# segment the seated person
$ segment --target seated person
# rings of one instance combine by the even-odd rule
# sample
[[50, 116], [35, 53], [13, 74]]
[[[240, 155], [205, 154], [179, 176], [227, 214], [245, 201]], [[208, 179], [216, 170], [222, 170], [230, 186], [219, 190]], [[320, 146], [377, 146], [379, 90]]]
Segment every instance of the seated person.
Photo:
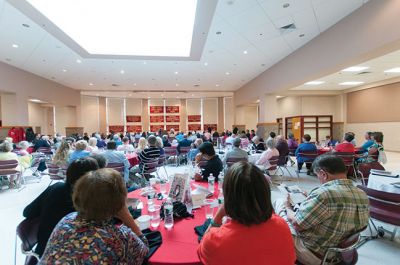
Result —
[[334, 150], [337, 152], [354, 153], [355, 151], [354, 145], [351, 143], [354, 138], [354, 135], [350, 133], [345, 133], [344, 141], [341, 143], [336, 145]]
[[106, 146], [105, 138], [106, 138], [104, 134], [101, 135], [97, 134], [96, 135], [97, 141], [96, 146], [99, 148], [105, 148]]
[[244, 134], [244, 130], [240, 137], [241, 143], [240, 147], [243, 148], [247, 148], [249, 146], [250, 142], [247, 137], [245, 133]]
[[48, 148], [52, 147], [51, 146], [49, 139], [49, 136], [45, 135], [44, 135], [40, 138], [41, 139], [36, 141], [33, 148], [35, 152], [40, 148], [44, 147]]
[[206, 161], [205, 165], [202, 168], [202, 173], [200, 174], [196, 173], [195, 178], [196, 181], [207, 181], [210, 174], [212, 174], [215, 178], [215, 182], [216, 180], [217, 182], [219, 173], [223, 170], [223, 165], [218, 155], [216, 155], [213, 144], [209, 142], [204, 142], [199, 146], [199, 150], [200, 152], [196, 157], [196, 163], [199, 163], [201, 161]]
[[114, 134], [116, 135], [113, 135], [112, 140], [116, 143], [117, 147], [123, 144], [122, 143], [120, 136], [118, 134]]
[[298, 146], [298, 144], [295, 138], [294, 137], [293, 133], [289, 133], [288, 135], [288, 139], [287, 141], [289, 149], [290, 150], [296, 150]]
[[169, 142], [168, 135], [163, 135], [162, 138], [163, 142], [163, 146], [166, 147], [171, 147], [171, 143]]
[[364, 153], [368, 152], [369, 147], [370, 147], [374, 144], [374, 140], [372, 139], [373, 135], [373, 133], [371, 132], [366, 132], [364, 136], [366, 141], [365, 141], [361, 147], [359, 147], [360, 151], [360, 153]]
[[[198, 248], [198, 254], [202, 264], [269, 264], [290, 265], [294, 264], [296, 259], [292, 237], [289, 228], [284, 219], [275, 214], [271, 202], [271, 193], [269, 184], [261, 171], [255, 166], [246, 162], [238, 162], [231, 166], [224, 178], [223, 192], [224, 196], [224, 203], [218, 210], [207, 231], [202, 239]], [[225, 223], [221, 222], [224, 216], [229, 216], [232, 220]]]
[[144, 149], [139, 155], [139, 161], [140, 161], [139, 165], [131, 169], [132, 177], [134, 183], [139, 185], [142, 186], [146, 185], [146, 183], [142, 176], [136, 176], [136, 173], [142, 173], [143, 171], [148, 169], [147, 165], [144, 164], [149, 163], [153, 160], [158, 159], [160, 156], [160, 149], [156, 146], [157, 140], [155, 136], [151, 135], [148, 137], [148, 141], [149, 147]]
[[116, 144], [117, 143], [112, 140], [107, 143], [107, 150], [103, 153], [102, 154], [106, 159], [107, 160], [107, 164], [112, 163], [120, 163], [124, 164], [124, 175], [123, 177], [126, 183], [129, 179], [129, 172], [130, 164], [125, 155], [121, 152], [116, 150], [117, 146]]
[[123, 137], [122, 142], [123, 144], [118, 146], [117, 149], [117, 151], [128, 152], [132, 152], [134, 151], [134, 147], [128, 142], [130, 141], [128, 137]]
[[90, 153], [94, 153], [98, 152], [97, 139], [96, 137], [93, 137], [89, 138], [88, 142], [87, 151], [92, 152]]
[[[4, 142], [0, 144], [0, 161], [11, 160], [15, 160], [18, 162], [18, 166], [14, 169], [21, 172], [21, 167], [18, 156], [16, 153], [12, 152], [13, 148], [13, 144], [12, 143], [8, 141], [4, 141]], [[20, 176], [11, 175], [10, 178], [9, 189], [14, 188], [16, 184], [18, 184], [20, 181]], [[1, 176], [0, 179], [1, 181]]]
[[[126, 200], [127, 192], [123, 181], [118, 172], [112, 169], [100, 169], [89, 173], [78, 180], [74, 187], [72, 197], [74, 207], [77, 211], [67, 215], [58, 223], [50, 237], [44, 253], [41, 260], [41, 264], [77, 264], [81, 263], [90, 264], [141, 264], [149, 251], [148, 242], [136, 224], [126, 205]], [[116, 218], [122, 221], [122, 225], [115, 219]]]
[[241, 138], [235, 138], [233, 142], [233, 146], [231, 150], [226, 153], [223, 159], [223, 164], [227, 164], [226, 163], [229, 158], [237, 158], [237, 159], [241, 158], [245, 160], [246, 162], [248, 159], [248, 155], [246, 151], [241, 149], [240, 150], [241, 142]]
[[264, 142], [261, 141], [261, 137], [260, 139], [259, 136], [254, 136], [252, 139], [253, 145], [253, 149], [256, 150], [256, 153], [263, 153], [261, 152], [265, 151], [265, 147]]
[[268, 139], [266, 143], [267, 149], [267, 150], [262, 153], [260, 158], [257, 160], [255, 164], [259, 166], [263, 169], [267, 169], [268, 170], [271, 166], [269, 162], [269, 160], [273, 157], [277, 157], [279, 156], [279, 152], [276, 148], [275, 144], [275, 140], [271, 138], [272, 139]]
[[163, 148], [163, 142], [161, 137], [157, 136], [156, 139], [156, 146], [159, 150], [160, 152], [160, 156], [165, 154], [165, 152]]
[[72, 201], [72, 197], [71, 195], [73, 187], [76, 181], [88, 172], [94, 170], [98, 170], [98, 165], [95, 159], [88, 157], [87, 158], [77, 159], [70, 164], [67, 170], [65, 182], [58, 182], [48, 187], [33, 201], [27, 206], [25, 208], [23, 212], [23, 216], [28, 219], [39, 218], [38, 241], [35, 251], [41, 258], [48, 240], [54, 228], [63, 217], [68, 214], [75, 211]]
[[289, 147], [287, 142], [283, 136], [282, 135], [278, 135], [277, 137], [276, 135], [276, 148], [279, 152], [279, 154], [281, 157], [285, 157], [289, 155]]
[[25, 141], [21, 141], [19, 144], [20, 150], [18, 150], [18, 156], [20, 164], [23, 170], [31, 166], [32, 157], [27, 150], [30, 146], [29, 142]]
[[386, 163], [386, 155], [381, 155], [384, 154], [383, 139], [384, 136], [382, 132], [374, 132], [372, 135], [372, 139], [374, 140], [374, 144], [368, 148], [367, 158], [363, 158], [358, 162], [365, 163], [378, 162], [382, 163]]
[[147, 148], [147, 143], [148, 145], [146, 138], [142, 137], [139, 139], [138, 146], [135, 150], [136, 153], [139, 154], [145, 149]]
[[69, 157], [68, 163], [72, 163], [73, 161], [77, 159], [86, 157], [90, 155], [90, 151], [86, 151], [87, 147], [87, 142], [84, 140], [80, 140], [76, 142], [75, 147], [75, 151], [72, 152]]
[[353, 135], [353, 140], [351, 142], [355, 148], [356, 145], [355, 134], [354, 132], [348, 132], [348, 133]]
[[268, 136], [267, 141], [270, 139], [271, 139], [275, 140], [276, 134], [275, 132], [270, 132], [269, 134], [269, 138]]
[[328, 135], [327, 137], [326, 135], [325, 145], [328, 147], [334, 147], [337, 143], [338, 142], [334, 140]]
[[182, 132], [179, 132], [175, 137], [175, 139], [179, 142], [183, 140], [184, 138], [184, 136]]
[[197, 139], [196, 134], [195, 134], [190, 131], [188, 133], [187, 139], [193, 143], [196, 139]]
[[314, 143], [310, 143], [311, 137], [308, 133], [303, 136], [303, 143], [301, 143], [298, 147], [295, 152], [295, 154], [297, 161], [298, 167], [298, 171], [299, 173], [304, 163], [306, 163], [307, 172], [307, 176], [311, 174], [311, 165], [312, 158], [304, 157], [299, 155], [299, 153], [308, 152], [317, 152], [317, 148]]
[[192, 143], [192, 142], [187, 139], [187, 135], [185, 134], [184, 133], [183, 138], [182, 140], [178, 142], [177, 151], [179, 155], [180, 153], [180, 148], [183, 147], [190, 147]]
[[69, 142], [65, 141], [62, 141], [54, 156], [53, 157], [52, 163], [60, 167], [67, 167], [69, 159], [70, 154], [72, 153]]
[[348, 236], [359, 231], [368, 225], [369, 215], [369, 204], [367, 195], [362, 191], [353, 185], [352, 180], [348, 179], [346, 175], [347, 172], [345, 164], [341, 158], [330, 154], [326, 154], [317, 157], [314, 162], [312, 167], [322, 185], [311, 191], [307, 198], [300, 204], [298, 210], [294, 212], [293, 207], [290, 203], [290, 195], [286, 200], [282, 199], [276, 201], [275, 207], [276, 213], [286, 219], [291, 229], [294, 241], [297, 258], [301, 263], [311, 265], [317, 265], [321, 264], [321, 260], [328, 248], [336, 247]]
[[231, 144], [231, 145], [233, 144], [233, 140], [237, 137], [238, 130], [239, 129], [235, 127], [233, 130], [232, 134], [230, 134], [228, 138], [225, 140], [225, 144]]
[[200, 151], [199, 152], [199, 147], [203, 142], [204, 141], [200, 138], [197, 138], [193, 144], [193, 148], [191, 149], [187, 155], [189, 161], [194, 161], [197, 155]]

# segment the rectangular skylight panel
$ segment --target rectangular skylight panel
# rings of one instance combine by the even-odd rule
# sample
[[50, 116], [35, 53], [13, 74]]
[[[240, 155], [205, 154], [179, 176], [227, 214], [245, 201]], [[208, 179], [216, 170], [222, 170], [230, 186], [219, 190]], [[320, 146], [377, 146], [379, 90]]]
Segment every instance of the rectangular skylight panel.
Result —
[[26, 0], [34, 7], [89, 53], [94, 54], [147, 56], [163, 56], [190, 57], [193, 31], [196, 12], [197, 0], [81, 0], [77, 1], [65, 0]]

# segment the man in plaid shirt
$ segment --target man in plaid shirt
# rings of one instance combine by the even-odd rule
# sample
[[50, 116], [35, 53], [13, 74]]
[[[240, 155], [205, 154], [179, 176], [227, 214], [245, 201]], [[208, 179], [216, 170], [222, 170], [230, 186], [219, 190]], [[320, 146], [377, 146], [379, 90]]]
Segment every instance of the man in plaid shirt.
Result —
[[369, 205], [367, 195], [362, 191], [353, 185], [352, 181], [347, 178], [346, 173], [347, 171], [342, 159], [336, 156], [327, 154], [317, 157], [312, 166], [322, 185], [311, 191], [307, 198], [300, 204], [298, 209], [295, 212], [290, 202], [290, 194], [286, 201], [282, 200], [276, 202], [276, 212], [287, 220], [292, 233], [295, 244], [297, 258], [301, 263], [309, 265], [319, 265], [327, 249], [331, 247], [337, 247], [344, 239], [366, 227], [368, 223], [369, 215]]

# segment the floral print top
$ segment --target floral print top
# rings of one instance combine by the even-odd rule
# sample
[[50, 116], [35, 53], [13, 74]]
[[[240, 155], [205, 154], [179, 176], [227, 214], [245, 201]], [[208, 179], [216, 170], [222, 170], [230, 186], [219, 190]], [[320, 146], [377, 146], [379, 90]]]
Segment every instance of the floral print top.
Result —
[[124, 225], [115, 224], [114, 220], [109, 220], [100, 222], [88, 221], [79, 217], [77, 212], [73, 212], [64, 217], [57, 225], [53, 231], [47, 244], [45, 251], [39, 264], [111, 264], [118, 264], [122, 265], [141, 264], [146, 256], [149, 250], [148, 246], [129, 228]]

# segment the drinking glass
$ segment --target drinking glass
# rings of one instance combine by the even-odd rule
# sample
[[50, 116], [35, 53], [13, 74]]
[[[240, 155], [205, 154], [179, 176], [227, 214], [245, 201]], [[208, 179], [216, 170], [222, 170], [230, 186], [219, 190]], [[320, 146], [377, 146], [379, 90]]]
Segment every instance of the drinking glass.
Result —
[[204, 202], [205, 211], [205, 215], [206, 219], [212, 219], [214, 215], [215, 201], [214, 199], [206, 199]]
[[160, 193], [165, 194], [166, 194], [167, 190], [167, 186], [165, 181], [164, 180], [160, 182]]
[[150, 226], [153, 228], [157, 228], [160, 224], [160, 211], [161, 207], [158, 205], [153, 205], [148, 208], [148, 213], [150, 216]]

